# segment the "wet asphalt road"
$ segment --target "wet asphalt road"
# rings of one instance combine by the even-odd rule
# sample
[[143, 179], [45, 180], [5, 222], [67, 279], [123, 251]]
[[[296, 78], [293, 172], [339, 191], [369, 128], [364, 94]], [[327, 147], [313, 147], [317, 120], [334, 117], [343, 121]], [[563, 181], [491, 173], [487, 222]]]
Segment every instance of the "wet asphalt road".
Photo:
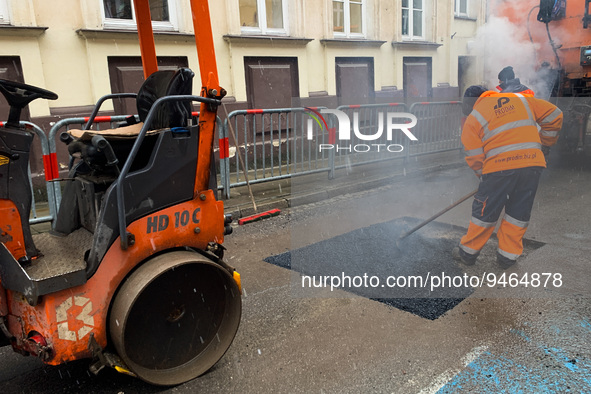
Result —
[[[346, 393], [561, 392], [591, 392], [591, 265], [591, 211], [591, 166], [588, 161], [555, 162], [544, 174], [526, 237], [545, 244], [532, 251], [507, 272], [520, 275], [546, 272], [561, 273], [563, 287], [501, 289], [475, 288], [458, 304], [436, 319], [430, 319], [342, 290], [301, 288], [301, 276], [296, 272], [264, 262], [266, 258], [343, 236], [350, 232], [405, 217], [426, 218], [473, 189], [477, 182], [466, 168], [434, 172], [366, 192], [357, 193], [283, 211], [281, 216], [238, 228], [226, 239], [227, 259], [242, 274], [244, 290], [242, 323], [235, 341], [223, 359], [204, 376], [180, 386], [171, 388], [152, 387], [132, 378], [106, 370], [95, 376], [87, 373], [87, 363], [83, 361], [57, 367], [43, 366], [38, 360], [14, 354], [10, 348], [0, 348], [0, 393], [150, 393], [154, 392], [203, 393]], [[445, 225], [466, 227], [470, 212], [469, 201], [441, 217], [436, 228], [426, 227], [417, 234], [431, 240], [446, 238]], [[453, 265], [453, 270], [479, 276], [483, 272], [502, 274], [491, 258], [482, 258], [473, 269]], [[365, 251], [367, 262], [387, 268], [383, 257], [365, 242], [359, 242], [358, 248]], [[451, 269], [453, 262], [442, 249], [441, 254]], [[396, 233], [377, 235], [385, 239], [395, 239]], [[399, 275], [393, 263], [392, 275]]]

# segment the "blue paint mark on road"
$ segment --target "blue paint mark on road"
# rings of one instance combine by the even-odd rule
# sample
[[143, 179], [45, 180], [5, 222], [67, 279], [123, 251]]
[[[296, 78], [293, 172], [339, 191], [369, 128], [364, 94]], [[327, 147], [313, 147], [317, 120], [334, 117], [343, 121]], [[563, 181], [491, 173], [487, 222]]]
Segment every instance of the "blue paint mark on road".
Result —
[[517, 335], [521, 337], [528, 342], [531, 342], [531, 340], [527, 334], [521, 330], [515, 329], [511, 329], [510, 332]]
[[566, 353], [563, 349], [557, 348], [544, 348], [545, 353], [553, 358], [556, 362], [561, 364], [568, 369], [573, 372], [580, 376], [580, 377], [591, 389], [591, 365], [587, 362], [581, 360]]
[[[472, 392], [517, 393], [591, 393], [591, 362], [576, 351], [577, 345], [568, 350], [555, 346], [548, 346], [534, 340], [522, 330], [514, 329], [510, 331], [524, 340], [524, 347], [519, 348], [518, 354], [510, 353], [505, 353], [501, 355], [488, 352], [483, 353], [437, 392], [439, 394]], [[572, 340], [580, 343], [583, 347], [586, 342], [585, 338], [570, 336]], [[591, 329], [591, 325], [583, 319], [579, 325], [586, 329]], [[558, 329], [551, 328], [554, 333], [566, 333]]]
[[582, 319], [579, 323], [581, 327], [586, 329], [590, 331], [591, 333], [591, 323], [584, 319]]
[[529, 367], [516, 362], [506, 357], [495, 355], [489, 352], [484, 352], [479, 358], [471, 363], [460, 373], [439, 390], [438, 394], [465, 392], [494, 393], [556, 393], [579, 392], [590, 392], [591, 386], [587, 379], [581, 379], [580, 374], [573, 374], [570, 369], [563, 368], [559, 365], [546, 366], [540, 365], [533, 369]]

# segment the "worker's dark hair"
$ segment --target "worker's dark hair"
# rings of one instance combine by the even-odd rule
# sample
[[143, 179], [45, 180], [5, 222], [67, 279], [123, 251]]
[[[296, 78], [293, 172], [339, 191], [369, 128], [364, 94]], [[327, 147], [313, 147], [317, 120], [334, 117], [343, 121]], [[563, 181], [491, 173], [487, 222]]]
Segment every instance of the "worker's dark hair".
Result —
[[503, 68], [498, 75], [498, 79], [503, 82], [510, 80], [515, 78], [515, 74], [513, 68], [510, 66], [506, 66], [508, 67]]
[[466, 89], [463, 99], [462, 106], [462, 111], [465, 116], [467, 116], [471, 113], [475, 103], [477, 100], [486, 90], [483, 86], [477, 85], [472, 85]]

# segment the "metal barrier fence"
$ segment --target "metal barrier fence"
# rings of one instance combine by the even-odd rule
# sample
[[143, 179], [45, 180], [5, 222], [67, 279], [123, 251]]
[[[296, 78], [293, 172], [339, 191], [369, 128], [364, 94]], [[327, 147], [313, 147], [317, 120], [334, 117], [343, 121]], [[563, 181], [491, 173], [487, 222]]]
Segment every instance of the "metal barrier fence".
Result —
[[[51, 179], [58, 179], [58, 166], [56, 153], [56, 139], [60, 130], [65, 127], [65, 131], [70, 130], [72, 125], [79, 125], [82, 129], [91, 117], [85, 117], [83, 118], [71, 118], [63, 119], [53, 125], [49, 133], [49, 145], [52, 157], [52, 166], [54, 169], [51, 173], [55, 175]], [[114, 116], [98, 116], [94, 118], [93, 125], [97, 125], [95, 130], [101, 130], [100, 123], [108, 123], [111, 129], [115, 123], [124, 121], [131, 115], [118, 115]], [[56, 198], [56, 213], [61, 201], [61, 187], [59, 182], [54, 182], [54, 186]], [[218, 172], [220, 181], [217, 189], [222, 189], [225, 175], [223, 172]], [[217, 116], [216, 121], [219, 135], [221, 132], [221, 119]], [[199, 119], [199, 112], [192, 112], [193, 120], [195, 124]], [[139, 120], [136, 114], [136, 120]]]
[[[47, 136], [40, 127], [31, 122], [21, 121], [20, 124], [27, 129], [33, 131], [38, 137], [40, 142], [43, 158], [43, 167], [45, 178], [45, 185], [47, 192], [47, 201], [49, 214], [44, 216], [38, 216], [37, 211], [37, 207], [39, 203], [36, 198], [33, 188], [32, 176], [29, 162], [28, 174], [31, 181], [32, 206], [31, 213], [30, 224], [34, 224], [46, 222], [54, 222], [61, 202], [61, 186], [59, 182], [59, 177], [60, 165], [57, 158], [57, 147], [56, 140], [59, 132], [70, 130], [74, 126], [83, 129], [91, 117], [76, 117], [63, 119], [55, 123], [51, 128]], [[96, 116], [93, 122], [94, 130], [101, 130], [101, 124], [107, 123], [110, 129], [115, 123], [124, 121], [131, 115], [120, 115], [116, 116]], [[218, 172], [220, 183], [217, 188], [222, 190], [226, 175], [222, 172]], [[221, 134], [221, 121], [218, 116], [216, 120], [218, 129], [218, 133]], [[192, 112], [194, 121], [198, 121], [199, 112]], [[0, 122], [0, 127], [4, 126], [5, 122]]]
[[[330, 170], [330, 160], [328, 152], [320, 150], [320, 144], [328, 144], [330, 132], [314, 121], [309, 122], [314, 112], [321, 108], [313, 108], [292, 108], [239, 110], [231, 112], [225, 120], [220, 136], [220, 155], [221, 171], [225, 176], [223, 186], [225, 199], [230, 197], [230, 188], [246, 184], [239, 161], [238, 154], [242, 154], [250, 184], [290, 177], [295, 174], [305, 174]], [[232, 131], [237, 139], [231, 148], [229, 141]]]
[[[31, 211], [32, 217], [29, 218], [29, 223], [33, 224], [51, 221], [55, 218], [56, 212], [55, 197], [53, 185], [49, 181], [52, 179], [51, 152], [47, 137], [42, 129], [33, 123], [21, 120], [20, 125], [33, 132], [39, 139], [43, 157], [43, 162], [45, 175], [47, 196], [48, 201], [49, 215], [39, 217], [37, 214], [37, 204], [32, 181], [30, 184], [31, 187], [32, 203]], [[30, 164], [29, 162], [28, 171], [29, 180], [32, 178]], [[0, 122], [0, 127], [4, 126], [6, 122]]]
[[[236, 152], [238, 148], [243, 156], [250, 183], [255, 183], [286, 178], [299, 174], [327, 171], [331, 179], [336, 169], [397, 158], [406, 160], [411, 156], [461, 149], [461, 101], [414, 103], [409, 110], [405, 103], [395, 103], [340, 106], [336, 109], [346, 114], [350, 122], [350, 139], [337, 142], [336, 135], [337, 120], [335, 116], [324, 116], [329, 122], [324, 128], [316, 115], [325, 107], [308, 108], [257, 109], [234, 111], [228, 115], [220, 134], [220, 171], [224, 180], [222, 184], [224, 198], [230, 198], [230, 188], [246, 184]], [[417, 117], [417, 124], [411, 131], [419, 141], [412, 141], [398, 129], [387, 135], [388, 114], [408, 112]], [[409, 118], [389, 115], [392, 123], [409, 123]], [[239, 142], [230, 147], [229, 139], [231, 126]], [[397, 152], [405, 152], [401, 155], [391, 155]], [[370, 136], [380, 135], [374, 140]]]
[[[49, 146], [51, 154], [51, 164], [50, 178], [47, 177], [47, 171], [46, 174], [46, 178], [48, 181], [52, 181], [55, 198], [55, 211], [57, 214], [61, 201], [61, 186], [58, 180], [59, 176], [59, 165], [57, 159], [57, 153], [56, 138], [59, 138], [59, 133], [63, 127], [66, 131], [70, 130], [72, 125], [79, 125], [78, 129], [83, 129], [91, 117], [77, 117], [75, 118], [70, 118], [62, 119], [54, 124], [51, 128], [48, 137]], [[96, 131], [101, 129], [100, 124], [108, 123], [110, 128], [112, 128], [116, 122], [121, 122], [126, 120], [131, 115], [119, 115], [115, 116], [95, 116], [93, 123]]]
[[[56, 152], [57, 152], [56, 140], [61, 132], [71, 129], [71, 126], [75, 125], [82, 129], [91, 117], [80, 117], [78, 118], [68, 118], [60, 120], [53, 125], [49, 133], [48, 138], [51, 161], [49, 165], [51, 169], [49, 178], [45, 177], [49, 181], [55, 180], [52, 186], [54, 193], [55, 214], [57, 214], [61, 200], [61, 185], [57, 180], [59, 177], [59, 171]], [[115, 123], [124, 121], [131, 115], [118, 115], [116, 116], [96, 116], [93, 121], [93, 126], [95, 126], [95, 130], [101, 130], [101, 124], [107, 123], [111, 129]], [[222, 190], [225, 174], [222, 172], [217, 174], [220, 176], [220, 183], [217, 188]], [[216, 122], [218, 129], [218, 133], [221, 133], [220, 126], [222, 123], [218, 116]], [[194, 122], [198, 121], [199, 112], [192, 112]], [[54, 220], [54, 216], [47, 221]], [[136, 120], [139, 120], [136, 114]], [[46, 174], [48, 173], [46, 169]]]
[[413, 103], [410, 108], [410, 112], [416, 116], [418, 121], [416, 126], [412, 130], [413, 134], [417, 137], [418, 141], [410, 141], [407, 151], [407, 156], [413, 156], [431, 153], [442, 152], [461, 148], [461, 133], [462, 103], [459, 101], [449, 101], [445, 102], [421, 102]]
[[[396, 103], [340, 106], [336, 109], [350, 117], [351, 139], [344, 144], [336, 141], [336, 120], [334, 116], [325, 116], [329, 122], [327, 127], [318, 119], [319, 112], [326, 107], [241, 110], [231, 112], [223, 123], [218, 117], [216, 121], [219, 135], [219, 168], [218, 189], [223, 191], [223, 198], [230, 198], [230, 188], [246, 184], [238, 158], [237, 149], [242, 153], [250, 183], [256, 183], [287, 178], [297, 175], [327, 171], [330, 179], [334, 176], [335, 169], [396, 158], [407, 158], [411, 156], [461, 149], [461, 101], [425, 102], [411, 104], [409, 112], [417, 117], [418, 123], [411, 131], [419, 141], [411, 141], [401, 132], [392, 133], [391, 140], [387, 139], [387, 113], [408, 111], [405, 103]], [[31, 223], [54, 221], [61, 201], [56, 140], [61, 129], [69, 130], [74, 124], [83, 129], [90, 117], [61, 119], [52, 126], [48, 136], [35, 124], [28, 122], [20, 122], [39, 137], [42, 151], [49, 210], [49, 215], [38, 217], [34, 199]], [[98, 131], [105, 122], [112, 128], [114, 123], [124, 121], [129, 115], [116, 116], [96, 116], [94, 126]], [[379, 132], [381, 123], [382, 127], [381, 135], [377, 140], [366, 141], [358, 135], [372, 136]], [[231, 126], [238, 141], [230, 144]], [[402, 147], [405, 155], [387, 154], [394, 151]], [[194, 112], [193, 116], [197, 119], [198, 113]]]

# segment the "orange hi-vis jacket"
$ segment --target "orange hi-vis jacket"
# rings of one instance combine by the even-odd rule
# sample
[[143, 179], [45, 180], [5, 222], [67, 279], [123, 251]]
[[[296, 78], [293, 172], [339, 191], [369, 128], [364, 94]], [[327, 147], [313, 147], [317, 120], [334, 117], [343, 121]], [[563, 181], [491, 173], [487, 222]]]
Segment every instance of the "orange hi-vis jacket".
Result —
[[546, 162], [541, 149], [542, 145], [549, 147], [556, 143], [563, 119], [562, 111], [547, 101], [535, 98], [531, 94], [523, 93], [499, 93], [492, 91], [487, 91], [477, 100], [471, 113], [467, 118], [463, 127], [461, 139], [466, 153], [466, 160], [468, 164], [478, 175], [505, 170], [535, 166], [546, 167]]

